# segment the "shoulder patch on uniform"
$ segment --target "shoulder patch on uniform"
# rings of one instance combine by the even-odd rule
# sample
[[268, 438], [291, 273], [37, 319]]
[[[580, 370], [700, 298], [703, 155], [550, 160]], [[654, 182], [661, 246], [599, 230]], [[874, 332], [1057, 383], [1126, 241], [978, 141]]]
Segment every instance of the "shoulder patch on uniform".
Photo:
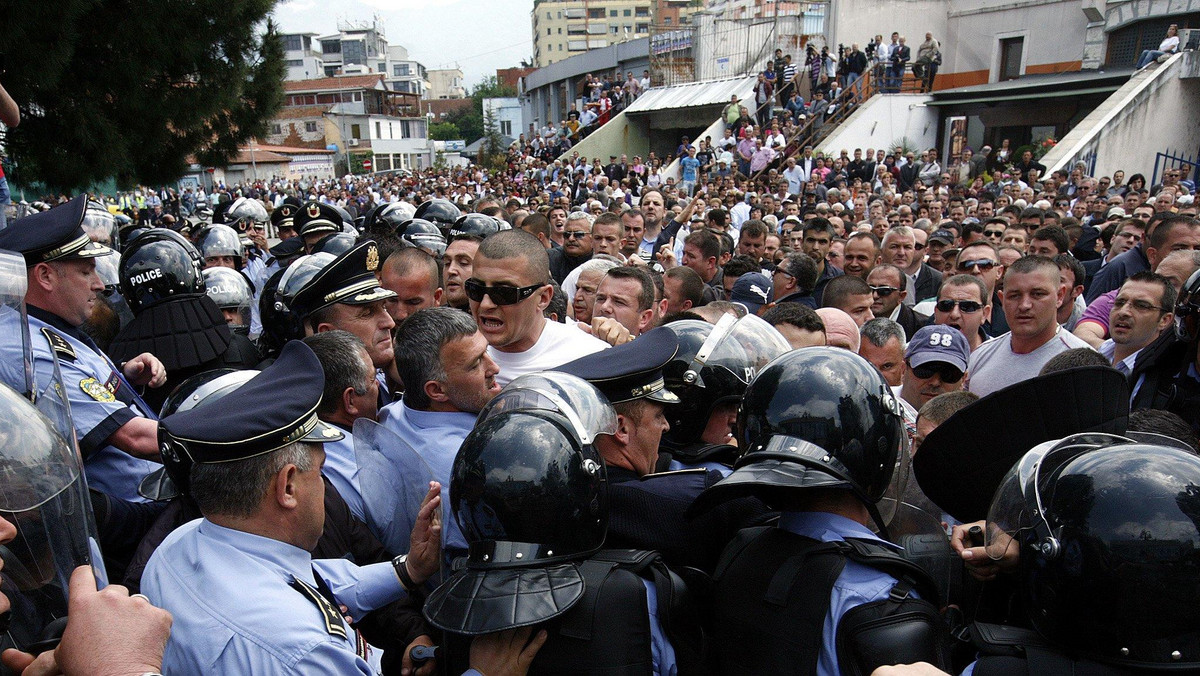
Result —
[[41, 331], [48, 341], [51, 347], [60, 357], [73, 361], [76, 359], [76, 354], [70, 343], [62, 336], [48, 327], [43, 327]]
[[115, 401], [115, 395], [95, 378], [86, 378], [80, 381], [80, 387], [83, 392], [95, 400], [101, 402], [107, 403]]
[[347, 639], [348, 635], [343, 618], [336, 607], [313, 587], [297, 579], [293, 579], [290, 586], [315, 604], [320, 611], [325, 625], [325, 630], [331, 635]]

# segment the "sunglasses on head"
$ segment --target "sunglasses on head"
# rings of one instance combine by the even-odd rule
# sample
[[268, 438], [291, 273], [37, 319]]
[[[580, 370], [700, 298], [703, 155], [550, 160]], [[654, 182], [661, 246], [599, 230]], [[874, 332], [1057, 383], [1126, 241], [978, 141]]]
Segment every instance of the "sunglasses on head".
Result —
[[968, 271], [977, 266], [982, 271], [987, 271], [998, 265], [998, 262], [990, 259], [978, 259], [974, 260], [960, 261], [957, 265], [958, 269], [964, 271]]
[[489, 296], [496, 305], [503, 306], [516, 304], [526, 299], [546, 284], [540, 283], [522, 287], [517, 287], [509, 285], [500, 285], [488, 286], [475, 279], [467, 279], [464, 285], [466, 294], [471, 301], [481, 302], [485, 295]]
[[942, 382], [949, 384], [957, 383], [964, 376], [963, 372], [959, 370], [952, 365], [942, 362], [930, 362], [919, 366], [909, 366], [916, 377], [922, 380], [932, 378], [935, 374], [939, 375]]
[[958, 301], [947, 299], [937, 301], [935, 307], [938, 311], [946, 313], [951, 312], [957, 304], [963, 314], [972, 314], [981, 310], [982, 304], [976, 301], [964, 300]]

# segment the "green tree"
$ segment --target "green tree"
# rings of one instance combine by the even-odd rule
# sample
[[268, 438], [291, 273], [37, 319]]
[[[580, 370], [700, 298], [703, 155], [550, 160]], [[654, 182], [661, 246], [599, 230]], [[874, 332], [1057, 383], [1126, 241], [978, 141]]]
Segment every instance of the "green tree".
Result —
[[461, 133], [457, 125], [451, 122], [441, 121], [431, 123], [429, 130], [430, 139], [443, 141], [454, 140], [462, 138]]
[[[443, 138], [432, 136], [433, 139], [442, 140], [462, 139], [469, 145], [485, 135], [485, 122], [482, 103], [484, 98], [507, 97], [514, 97], [518, 95], [514, 88], [500, 84], [495, 76], [484, 77], [474, 88], [470, 96], [471, 106], [448, 113], [438, 124], [453, 124], [457, 130], [458, 134], [454, 136]], [[430, 133], [434, 134], [432, 126]]]
[[55, 189], [73, 189], [113, 177], [119, 185], [170, 183], [186, 171], [189, 157], [204, 165], [224, 165], [247, 140], [265, 133], [267, 123], [282, 103], [282, 82], [285, 72], [282, 44], [268, 17], [277, 0], [59, 0], [55, 2], [0, 2], [0, 43], [8, 51], [3, 84], [22, 109], [22, 123], [7, 135], [7, 149], [20, 166], [20, 182], [41, 182]]
[[506, 157], [506, 149], [504, 145], [495, 120], [491, 110], [487, 110], [484, 116], [484, 133], [482, 137], [484, 140], [480, 147], [476, 164], [500, 171], [504, 166]]

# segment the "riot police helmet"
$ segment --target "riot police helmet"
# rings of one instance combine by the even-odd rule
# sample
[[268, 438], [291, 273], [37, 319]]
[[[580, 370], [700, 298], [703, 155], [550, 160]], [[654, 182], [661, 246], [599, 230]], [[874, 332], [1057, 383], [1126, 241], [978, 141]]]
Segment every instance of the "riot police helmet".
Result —
[[227, 225], [220, 224], [209, 226], [200, 234], [199, 243], [199, 249], [202, 259], [206, 266], [218, 265], [221, 259], [232, 258], [235, 269], [242, 269], [244, 257], [244, 246], [236, 230]]
[[470, 239], [478, 241], [501, 230], [500, 225], [496, 218], [477, 213], [470, 213], [462, 216], [454, 222], [447, 234], [447, 239], [450, 243], [457, 239]]
[[606, 419], [575, 407], [586, 400], [612, 413], [595, 387], [571, 375], [555, 374], [558, 386], [543, 379], [509, 383], [518, 386], [501, 402], [480, 413], [480, 421], [465, 439], [455, 459], [451, 475], [452, 510], [469, 546], [465, 566], [430, 595], [425, 607], [426, 617], [438, 628], [473, 636], [546, 621], [563, 614], [583, 596], [582, 579], [576, 563], [604, 545], [608, 515], [604, 464], [591, 442], [586, 420]]
[[986, 552], [991, 559], [1015, 558], [1031, 624], [1045, 639], [1082, 657], [1139, 670], [1194, 670], [1200, 667], [1200, 579], [1194, 574], [1200, 563], [1200, 456], [1180, 448], [1103, 434], [1083, 434], [1040, 445], [1027, 453], [1010, 471], [995, 494], [988, 517]]
[[712, 413], [723, 404], [736, 404], [757, 372], [774, 358], [791, 350], [787, 341], [776, 329], [758, 317], [750, 315], [738, 319], [724, 314], [716, 326], [700, 320], [682, 320], [664, 325], [678, 336], [680, 348], [675, 357], [662, 368], [666, 387], [680, 399], [680, 403], [666, 410], [671, 429], [663, 437], [664, 444], [671, 448], [679, 448], [699, 442]]
[[262, 202], [253, 198], [239, 197], [230, 204], [224, 215], [225, 223], [239, 232], [245, 232], [257, 224], [263, 225], [271, 219]]
[[254, 299], [254, 293], [250, 283], [241, 272], [222, 267], [205, 268], [202, 273], [205, 281], [206, 293], [223, 313], [231, 329], [249, 331], [251, 310]]
[[882, 533], [891, 514], [880, 511], [885, 496], [892, 495], [891, 512], [895, 510], [895, 494], [903, 491], [908, 469], [908, 448], [901, 407], [879, 371], [862, 357], [839, 348], [813, 347], [786, 353], [761, 370], [747, 388], [738, 412], [736, 439], [743, 453], [737, 460], [733, 474], [702, 493], [693, 510], [735, 497], [754, 494], [778, 509], [793, 508], [808, 489], [846, 489], [865, 506]]
[[420, 218], [434, 223], [446, 234], [462, 214], [461, 209], [447, 199], [435, 198], [423, 202], [415, 211], [413, 218]]
[[1180, 339], [1193, 342], [1200, 338], [1200, 270], [1196, 270], [1189, 278], [1182, 287], [1175, 307], [1176, 325], [1176, 333]]
[[447, 246], [447, 242], [440, 228], [435, 224], [427, 220], [418, 217], [403, 222], [397, 226], [395, 234], [404, 241], [428, 252], [432, 255], [439, 257], [444, 253]]
[[122, 254], [119, 267], [120, 289], [131, 310], [136, 314], [169, 298], [187, 294], [201, 294], [205, 292], [204, 278], [201, 271], [200, 256], [195, 247], [182, 236], [170, 229], [156, 228], [148, 230], [129, 245]]

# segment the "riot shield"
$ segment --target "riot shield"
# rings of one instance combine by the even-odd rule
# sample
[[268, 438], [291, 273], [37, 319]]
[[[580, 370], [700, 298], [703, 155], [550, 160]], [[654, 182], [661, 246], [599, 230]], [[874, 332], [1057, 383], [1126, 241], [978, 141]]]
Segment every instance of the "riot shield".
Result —
[[940, 600], [928, 599], [942, 609], [949, 603], [961, 601], [962, 559], [954, 551], [939, 517], [909, 503], [898, 503], [888, 526], [892, 542], [903, 548], [900, 553], [907, 560], [921, 567], [934, 581], [941, 596]]
[[27, 290], [27, 273], [23, 256], [12, 252], [0, 250], [0, 381], [27, 399], [33, 400], [34, 394], [33, 357], [24, 297]]
[[0, 548], [4, 580], [1, 588], [10, 601], [13, 614], [7, 637], [16, 646], [33, 653], [53, 646], [64, 627], [70, 574], [79, 565], [91, 565], [101, 588], [108, 582], [100, 552], [90, 500], [62, 383], [55, 368], [55, 377], [37, 397], [36, 407], [7, 386], [0, 388], [0, 472], [5, 477], [0, 483], [0, 516], [14, 524], [18, 535]]
[[[367, 525], [388, 550], [396, 554], [407, 553], [410, 545], [410, 538], [422, 502], [431, 481], [435, 480], [433, 471], [410, 444], [393, 432], [372, 420], [360, 417], [354, 424], [352, 432], [358, 469], [357, 476], [364, 502]], [[446, 537], [446, 523], [440, 506], [435, 518], [443, 524], [443, 542]], [[448, 486], [442, 485], [442, 506], [448, 504]], [[435, 585], [441, 582], [441, 575], [435, 575], [430, 582]]]

